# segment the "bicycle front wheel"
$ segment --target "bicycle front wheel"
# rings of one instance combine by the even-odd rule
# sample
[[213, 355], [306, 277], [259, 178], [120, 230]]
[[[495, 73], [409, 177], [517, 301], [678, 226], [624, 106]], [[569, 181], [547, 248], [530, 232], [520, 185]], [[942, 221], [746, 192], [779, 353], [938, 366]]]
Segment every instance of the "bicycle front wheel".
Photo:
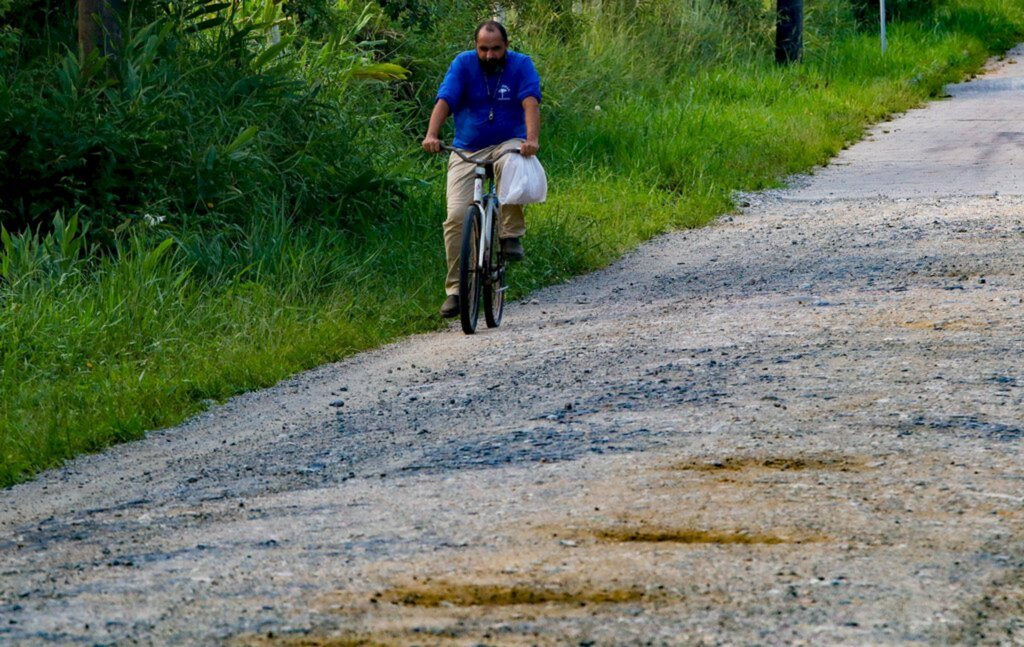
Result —
[[482, 271], [477, 265], [481, 223], [481, 215], [479, 209], [475, 204], [468, 208], [464, 221], [460, 254], [459, 289], [460, 316], [462, 328], [465, 334], [473, 334], [476, 329], [478, 318], [482, 275]]
[[490, 247], [484, 254], [486, 264], [485, 271], [486, 278], [483, 285], [483, 299], [486, 324], [490, 328], [498, 327], [501, 323], [505, 301], [505, 260], [499, 243], [497, 222], [500, 215], [496, 208], [491, 221]]

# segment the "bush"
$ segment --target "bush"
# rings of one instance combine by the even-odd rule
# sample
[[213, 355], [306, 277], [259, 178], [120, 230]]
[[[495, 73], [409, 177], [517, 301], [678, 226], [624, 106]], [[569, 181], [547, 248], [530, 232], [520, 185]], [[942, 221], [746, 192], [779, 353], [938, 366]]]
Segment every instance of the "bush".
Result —
[[[117, 228], [148, 213], [165, 216], [179, 228], [215, 228], [260, 217], [270, 203], [284, 199], [287, 212], [296, 219], [346, 223], [379, 211], [379, 207], [401, 197], [404, 180], [390, 170], [390, 160], [405, 144], [391, 135], [387, 113], [367, 117], [387, 95], [386, 88], [363, 82], [404, 78], [404, 69], [374, 60], [374, 53], [352, 38], [373, 16], [340, 12], [324, 40], [298, 39], [296, 25], [270, 0], [227, 6], [222, 3], [172, 4], [168, 13], [140, 26], [126, 20], [124, 44], [113, 59], [91, 58], [81, 63], [68, 42], [62, 54], [51, 52], [27, 66], [8, 71], [12, 79], [0, 92], [0, 216], [11, 231], [46, 228], [57, 211], [76, 210], [95, 236], [108, 247]], [[380, 128], [381, 138], [366, 137], [368, 121]]]
[[[886, 20], [908, 20], [918, 18], [934, 10], [939, 3], [934, 0], [886, 0]], [[880, 16], [880, 0], [851, 0], [853, 13], [858, 25], [865, 29], [879, 26]]]

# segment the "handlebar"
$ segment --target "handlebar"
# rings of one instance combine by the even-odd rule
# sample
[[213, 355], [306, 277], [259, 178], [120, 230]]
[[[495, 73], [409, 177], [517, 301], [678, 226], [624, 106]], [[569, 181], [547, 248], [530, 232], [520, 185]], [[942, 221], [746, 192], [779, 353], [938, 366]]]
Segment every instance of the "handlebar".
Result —
[[522, 150], [518, 148], [510, 149], [506, 149], [490, 159], [478, 159], [467, 156], [457, 149], [442, 143], [441, 146], [442, 149], [454, 153], [466, 162], [476, 165], [484, 165], [489, 163], [493, 163], [505, 155], [511, 153], [519, 154]]

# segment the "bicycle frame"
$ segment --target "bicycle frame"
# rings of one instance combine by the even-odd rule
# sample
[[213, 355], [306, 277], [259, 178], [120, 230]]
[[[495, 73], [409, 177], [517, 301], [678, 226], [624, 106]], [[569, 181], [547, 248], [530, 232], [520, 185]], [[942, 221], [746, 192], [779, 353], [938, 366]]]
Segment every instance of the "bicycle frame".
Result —
[[487, 194], [484, 193], [484, 180], [486, 176], [486, 167], [479, 165], [475, 168], [474, 195], [474, 202], [480, 210], [481, 218], [480, 244], [478, 246], [478, 252], [477, 267], [484, 267], [485, 253], [490, 249], [492, 225], [496, 202], [497, 204], [493, 178], [489, 178]]
[[498, 227], [497, 217], [500, 206], [496, 190], [495, 164], [504, 154], [521, 152], [514, 148], [505, 149], [494, 155], [471, 157], [460, 150], [441, 144], [441, 148], [450, 152], [473, 166], [473, 195], [462, 222], [459, 267], [459, 311], [463, 332], [470, 335], [476, 332], [481, 299], [488, 328], [494, 328], [500, 325], [504, 308], [505, 274], [505, 258], [495, 238]]
[[[519, 149], [505, 149], [489, 160], [472, 158], [465, 155], [456, 148], [442, 145], [443, 149], [454, 153], [467, 162], [474, 164], [474, 187], [473, 202], [478, 208], [481, 214], [481, 228], [478, 252], [477, 267], [484, 268], [485, 255], [490, 248], [492, 224], [496, 214], [498, 203], [493, 172], [489, 176], [487, 172], [488, 165], [492, 165], [501, 157], [510, 153], [520, 153]], [[484, 180], [488, 181], [487, 192], [484, 192]]]

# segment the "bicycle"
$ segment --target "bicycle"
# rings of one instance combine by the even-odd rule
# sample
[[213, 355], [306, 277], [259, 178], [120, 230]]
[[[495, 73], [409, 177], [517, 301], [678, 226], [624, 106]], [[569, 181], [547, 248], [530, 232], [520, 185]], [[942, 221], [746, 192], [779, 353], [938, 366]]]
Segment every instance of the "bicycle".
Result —
[[[455, 148], [442, 144], [442, 149], [452, 152], [467, 162], [475, 165], [474, 200], [467, 210], [463, 225], [459, 271], [459, 301], [461, 326], [465, 334], [474, 334], [477, 327], [482, 288], [485, 322], [490, 329], [500, 326], [505, 302], [505, 282], [506, 260], [497, 241], [498, 225], [497, 218], [500, 213], [500, 206], [495, 186], [494, 163], [506, 154], [521, 152], [518, 148], [505, 150], [490, 159], [478, 159], [467, 156]], [[486, 180], [487, 192], [483, 192]]]

